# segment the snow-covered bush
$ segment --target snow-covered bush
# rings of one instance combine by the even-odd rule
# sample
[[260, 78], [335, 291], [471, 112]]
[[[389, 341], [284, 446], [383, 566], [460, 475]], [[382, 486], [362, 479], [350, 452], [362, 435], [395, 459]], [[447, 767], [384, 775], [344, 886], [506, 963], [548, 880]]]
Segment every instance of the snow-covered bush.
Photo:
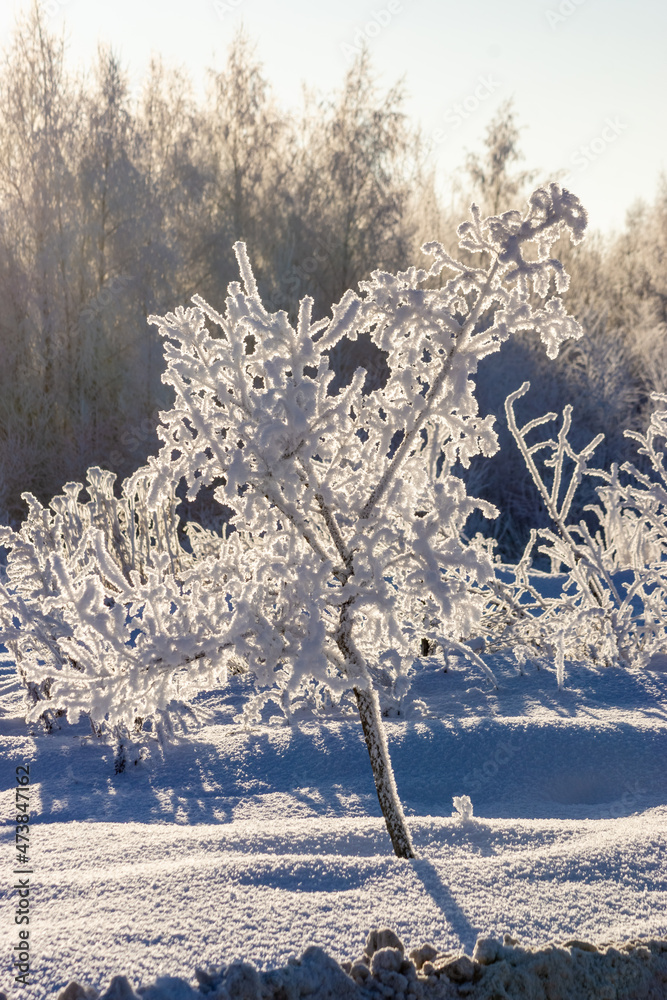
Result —
[[[642, 667], [667, 654], [667, 475], [664, 448], [667, 437], [667, 397], [654, 394], [654, 409], [646, 432], [626, 431], [626, 436], [637, 442], [639, 455], [646, 459], [651, 472], [642, 471], [629, 461], [608, 471], [588, 466], [602, 435], [598, 435], [578, 453], [568, 442], [573, 407], [566, 405], [557, 436], [527, 443], [534, 430], [556, 419], [551, 412], [518, 428], [513, 404], [529, 390], [527, 382], [506, 400], [507, 421], [554, 526], [534, 532], [510, 584], [495, 583], [492, 605], [495, 617], [493, 643], [512, 647], [520, 661], [532, 652], [536, 655], [545, 654], [556, 661], [559, 687], [563, 685], [564, 657], [591, 659], [595, 662]], [[552, 573], [566, 573], [562, 594], [547, 599], [530, 582], [529, 570], [535, 549], [550, 560]], [[585, 475], [604, 481], [596, 487], [597, 502], [584, 507], [597, 519], [599, 527], [594, 532], [584, 519], [573, 525], [567, 519], [577, 490]], [[541, 464], [536, 460], [539, 453], [544, 453]]]
[[473, 815], [473, 805], [469, 796], [464, 795], [462, 796], [453, 796], [453, 802], [454, 810], [451, 814], [460, 821], [464, 823], [472, 821]]
[[[31, 500], [31, 515], [19, 534], [5, 530], [0, 541], [10, 549], [3, 636], [8, 640], [34, 697], [49, 696], [51, 709], [89, 713], [94, 724], [128, 735], [136, 720], [164, 722], [174, 700], [223, 682], [228, 669], [242, 663], [255, 676], [259, 691], [244, 713], [248, 722], [273, 698], [288, 715], [300, 699], [338, 698], [351, 689], [359, 711], [380, 802], [396, 854], [410, 858], [412, 851], [389, 760], [377, 691], [384, 684], [399, 698], [409, 685], [408, 672], [424, 638], [463, 652], [494, 678], [468, 641], [479, 632], [493, 567], [487, 546], [467, 543], [462, 530], [475, 508], [495, 515], [492, 505], [468, 496], [454, 468], [498, 449], [491, 416], [479, 416], [473, 380], [479, 362], [517, 330], [535, 330], [553, 358], [563, 340], [582, 332], [555, 295], [540, 309], [533, 302], [547, 296], [553, 276], [557, 292], [567, 289], [568, 277], [549, 249], [565, 230], [575, 243], [582, 238], [587, 217], [576, 197], [554, 184], [534, 192], [523, 217], [518, 211], [484, 219], [473, 205], [472, 220], [459, 227], [460, 247], [482, 258], [475, 267], [452, 258], [438, 242], [424, 245], [432, 266], [398, 273], [375, 272], [334, 306], [332, 317], [312, 322], [312, 299], [303, 298], [294, 327], [285, 312], [269, 313], [260, 300], [244, 244], [234, 246], [244, 286], [231, 282], [223, 314], [195, 295], [193, 307], [152, 319], [165, 339], [166, 370], [162, 378], [176, 393], [173, 408], [160, 414], [162, 450], [113, 497], [111, 474], [91, 469], [90, 502], [78, 503], [79, 484], [69, 484], [47, 511]], [[190, 501], [207, 485], [232, 512], [231, 531], [223, 537], [189, 526], [193, 553], [184, 553], [176, 529], [174, 489], [185, 480]], [[357, 369], [350, 384], [333, 393], [329, 355], [344, 337], [353, 341], [363, 333], [385, 354], [389, 374], [384, 386], [364, 395], [365, 372]], [[31, 718], [44, 710], [36, 703]]]
[[[92, 467], [88, 472], [88, 501], [80, 501], [81, 483], [68, 483], [46, 509], [30, 494], [24, 494], [30, 512], [18, 533], [0, 526], [0, 543], [10, 550], [5, 580], [0, 582], [0, 622], [2, 640], [9, 647], [27, 691], [29, 721], [42, 717], [50, 728], [59, 714], [75, 722], [81, 712], [89, 714], [94, 733], [109, 735], [124, 746], [149, 718], [157, 735], [170, 735], [175, 724], [186, 725], [192, 713], [187, 704], [197, 691], [217, 685], [225, 677], [217, 650], [230, 610], [221, 587], [221, 564], [235, 565], [239, 539], [222, 540], [216, 535], [216, 577], [209, 575], [206, 540], [211, 533], [191, 525], [191, 553], [179, 543], [175, 495], [166, 493], [155, 507], [147, 503], [148, 479], [144, 469], [125, 482], [120, 500], [113, 493], [114, 474]], [[116, 766], [124, 766], [121, 754]]]

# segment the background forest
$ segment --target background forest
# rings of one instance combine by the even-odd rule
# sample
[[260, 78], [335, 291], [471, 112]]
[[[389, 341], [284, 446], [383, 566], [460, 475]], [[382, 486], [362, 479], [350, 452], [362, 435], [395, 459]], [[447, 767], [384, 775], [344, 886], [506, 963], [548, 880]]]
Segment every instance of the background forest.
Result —
[[[69, 73], [64, 43], [49, 33], [36, 5], [29, 17], [19, 22], [0, 65], [0, 521], [17, 527], [27, 511], [20, 493], [30, 491], [45, 504], [69, 480], [83, 481], [87, 467], [97, 464], [125, 478], [157, 451], [158, 412], [169, 405], [158, 332], [145, 321], [198, 293], [211, 303], [223, 304], [228, 282], [238, 277], [232, 243], [246, 241], [264, 304], [295, 316], [300, 297], [313, 295], [316, 318], [376, 268], [394, 271], [420, 262], [420, 244], [435, 238], [454, 250], [456, 226], [474, 199], [486, 215], [521, 207], [533, 181], [559, 180], [522, 167], [519, 128], [510, 100], [500, 105], [476, 153], [466, 155], [445, 204], [425, 140], [404, 114], [401, 85], [383, 93], [376, 85], [368, 53], [360, 55], [333, 96], [305, 93], [300, 114], [285, 113], [277, 105], [247, 36], [237, 35], [222, 70], [210, 70], [206, 98], [196, 99], [188, 77], [155, 59], [136, 99], [131, 94], [127, 75], [112, 52], [102, 49], [86, 77]], [[576, 448], [600, 431], [606, 435], [594, 463], [604, 467], [631, 454], [622, 429], [646, 427], [652, 391], [667, 392], [667, 183], [662, 182], [653, 205], [636, 205], [619, 234], [590, 236], [582, 245], [554, 248], [573, 278], [565, 303], [586, 329], [584, 338], [565, 347], [556, 362], [549, 362], [529, 331], [481, 364], [477, 388], [482, 413], [496, 413], [501, 447], [496, 457], [460, 470], [472, 494], [492, 501], [502, 510], [498, 521], [472, 525], [496, 536], [504, 559], [517, 558], [531, 528], [544, 523], [537, 493], [505, 426], [503, 399], [527, 378], [533, 387], [521, 404], [521, 422], [574, 402], [572, 442]], [[361, 337], [331, 357], [338, 376], [329, 391], [350, 380], [359, 364], [367, 368], [366, 392], [381, 384], [387, 370], [380, 351]], [[198, 499], [199, 516], [210, 524], [216, 512], [214, 500]], [[582, 487], [576, 519], [588, 500]]]

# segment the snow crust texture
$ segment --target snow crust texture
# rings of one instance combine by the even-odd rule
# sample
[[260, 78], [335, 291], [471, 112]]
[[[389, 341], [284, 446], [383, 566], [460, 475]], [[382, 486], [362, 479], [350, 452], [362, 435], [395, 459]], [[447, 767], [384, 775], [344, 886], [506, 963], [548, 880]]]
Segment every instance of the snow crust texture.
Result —
[[371, 930], [362, 956], [340, 965], [320, 947], [308, 947], [300, 959], [292, 958], [285, 967], [261, 973], [248, 961], [196, 970], [198, 990], [179, 977], [159, 977], [154, 984], [135, 990], [126, 976], [115, 976], [104, 994], [73, 981], [57, 995], [57, 1000], [203, 1000], [299, 1000], [306, 997], [321, 1000], [446, 1000], [460, 996], [476, 1000], [661, 1000], [667, 997], [667, 939], [632, 940], [621, 944], [595, 944], [575, 939], [537, 949], [522, 947], [517, 940], [506, 934], [502, 942], [493, 938], [478, 938], [472, 955], [441, 953], [429, 943], [411, 951], [406, 958], [404, 945], [392, 929]]

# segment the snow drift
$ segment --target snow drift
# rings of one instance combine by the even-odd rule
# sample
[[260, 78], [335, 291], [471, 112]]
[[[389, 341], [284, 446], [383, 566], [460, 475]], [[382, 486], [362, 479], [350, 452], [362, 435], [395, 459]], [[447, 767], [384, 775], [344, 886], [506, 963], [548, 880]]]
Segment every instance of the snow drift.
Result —
[[72, 981], [56, 1000], [202, 1000], [296, 1000], [305, 996], [325, 1000], [441, 1000], [464, 996], [474, 1000], [519, 1000], [648, 1000], [660, 1000], [667, 995], [667, 940], [642, 940], [598, 945], [575, 939], [537, 949], [525, 948], [507, 934], [502, 943], [492, 938], [479, 938], [472, 955], [441, 953], [429, 943], [405, 955], [404, 945], [392, 930], [384, 929], [370, 932], [362, 956], [340, 965], [323, 950], [315, 945], [281, 969], [261, 973], [248, 961], [197, 969], [198, 991], [178, 977], [164, 977], [135, 991], [126, 976], [116, 976], [101, 997], [95, 989]]

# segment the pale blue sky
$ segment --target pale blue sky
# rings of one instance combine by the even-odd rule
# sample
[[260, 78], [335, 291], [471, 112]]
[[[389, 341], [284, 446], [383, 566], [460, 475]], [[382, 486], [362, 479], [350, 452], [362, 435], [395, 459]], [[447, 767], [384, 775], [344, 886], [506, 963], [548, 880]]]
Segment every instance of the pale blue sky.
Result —
[[[52, 29], [65, 27], [72, 63], [87, 64], [100, 40], [112, 44], [137, 84], [153, 50], [170, 62], [186, 66], [198, 87], [203, 85], [205, 67], [221, 66], [230, 40], [241, 22], [256, 42], [258, 55], [281, 103], [286, 107], [299, 105], [302, 82], [327, 93], [341, 83], [355, 43], [365, 36], [379, 80], [387, 87], [403, 76], [408, 97], [406, 108], [432, 139], [439, 175], [444, 179], [464, 163], [467, 150], [479, 149], [487, 123], [502, 100], [514, 96], [527, 167], [539, 169], [544, 180], [560, 168], [569, 171], [568, 184], [588, 208], [593, 226], [603, 229], [622, 225], [626, 210], [638, 199], [653, 200], [661, 171], [667, 171], [667, 134], [664, 105], [667, 88], [667, 6], [657, 0], [476, 0], [454, 3], [441, 0], [338, 0], [321, 4], [311, 0], [62, 0], [40, 0]], [[0, 0], [0, 39], [8, 40], [16, 12], [27, 8], [30, 0]]]

